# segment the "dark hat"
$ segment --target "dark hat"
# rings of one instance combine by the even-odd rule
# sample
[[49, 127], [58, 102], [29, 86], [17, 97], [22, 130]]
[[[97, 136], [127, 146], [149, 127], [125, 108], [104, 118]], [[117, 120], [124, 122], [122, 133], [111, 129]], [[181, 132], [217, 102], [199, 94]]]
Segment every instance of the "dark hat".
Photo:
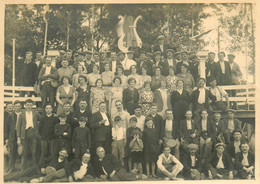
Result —
[[222, 111], [220, 110], [214, 110], [213, 113], [222, 113]]
[[84, 54], [94, 54], [90, 51], [88, 50], [84, 52], [86, 53]]
[[73, 56], [75, 57], [78, 57], [79, 53], [77, 52], [75, 53], [74, 54]]
[[193, 149], [198, 150], [198, 145], [196, 144], [190, 144], [187, 146], [188, 150], [192, 150], [190, 149], [195, 150]]
[[124, 55], [126, 54], [122, 52], [118, 52], [117, 55], [123, 54]]
[[161, 51], [157, 51], [153, 53], [154, 56], [159, 55], [157, 54], [161, 55]]
[[67, 53], [63, 50], [58, 51], [61, 53], [59, 54], [63, 54]]
[[172, 49], [167, 49], [166, 52], [170, 52], [174, 53], [174, 50]]
[[205, 82], [206, 82], [206, 79], [201, 77], [202, 78], [197, 79], [199, 80], [197, 81], [202, 80]]
[[131, 50], [130, 50], [126, 53], [128, 54], [133, 53], [134, 55], [135, 52]]
[[94, 52], [93, 56], [94, 55], [100, 55], [100, 53], [98, 52]]
[[82, 121], [86, 122], [86, 117], [82, 116], [79, 118], [79, 121], [81, 121], [84, 122]]
[[217, 79], [214, 77], [210, 77], [208, 80], [209, 83], [214, 81], [215, 80]]
[[224, 147], [225, 149], [226, 147], [227, 146], [223, 143], [218, 143], [215, 145], [215, 149], [216, 148], [220, 146]]
[[233, 138], [233, 134], [237, 132], [241, 132], [239, 133], [242, 134], [242, 131], [239, 129], [235, 129], [234, 131], [233, 129], [232, 136]]
[[185, 50], [184, 49], [181, 53], [181, 54], [186, 53], [187, 54], [189, 53]]
[[178, 51], [173, 55], [177, 55], [182, 54], [180, 53], [182, 52]]
[[164, 39], [165, 38], [164, 35], [159, 35], [157, 38], [157, 40]]
[[85, 56], [85, 53], [83, 52], [78, 52], [78, 56], [79, 55]]
[[139, 134], [139, 138], [141, 138], [142, 134], [140, 130], [136, 129], [131, 133], [131, 136], [134, 136], [134, 134]]
[[231, 112], [234, 113], [237, 112], [233, 109], [227, 109], [227, 112]]
[[227, 55], [229, 56], [235, 57], [235, 55], [230, 53], [230, 54]]

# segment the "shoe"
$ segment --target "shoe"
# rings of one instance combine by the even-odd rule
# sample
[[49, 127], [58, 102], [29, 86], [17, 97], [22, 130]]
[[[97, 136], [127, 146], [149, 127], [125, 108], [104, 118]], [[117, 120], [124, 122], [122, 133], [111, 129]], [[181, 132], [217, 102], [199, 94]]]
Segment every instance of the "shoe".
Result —
[[178, 181], [183, 181], [184, 179], [183, 178], [172, 177], [169, 179], [173, 180]]
[[153, 178], [157, 178], [157, 175], [153, 174], [152, 176]]
[[165, 177], [164, 180], [169, 181], [171, 179], [169, 177]]
[[142, 181], [143, 180], [149, 179], [148, 178], [146, 175], [142, 174], [141, 177]]
[[39, 177], [41, 178], [35, 178], [31, 180], [30, 179], [30, 183], [38, 183], [42, 182], [43, 178], [44, 177]]
[[138, 173], [138, 170], [136, 169], [132, 169], [131, 172], [132, 173], [135, 175], [139, 174]]

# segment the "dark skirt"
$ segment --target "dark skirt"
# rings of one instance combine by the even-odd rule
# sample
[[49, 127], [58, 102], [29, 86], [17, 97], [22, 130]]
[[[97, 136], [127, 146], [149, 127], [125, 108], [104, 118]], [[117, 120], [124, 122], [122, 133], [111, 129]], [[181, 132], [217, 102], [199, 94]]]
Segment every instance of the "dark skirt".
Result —
[[143, 152], [141, 151], [135, 151], [131, 152], [131, 158], [133, 163], [142, 163], [143, 161]]

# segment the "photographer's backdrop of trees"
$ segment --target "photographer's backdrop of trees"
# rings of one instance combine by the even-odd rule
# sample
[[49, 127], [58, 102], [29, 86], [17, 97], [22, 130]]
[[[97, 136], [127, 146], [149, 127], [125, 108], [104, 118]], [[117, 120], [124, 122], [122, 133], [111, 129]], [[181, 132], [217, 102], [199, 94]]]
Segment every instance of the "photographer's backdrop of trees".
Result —
[[30, 50], [34, 53], [37, 51], [43, 51], [46, 22], [48, 22], [47, 49], [66, 50], [68, 47], [74, 51], [94, 50], [99, 51], [118, 50], [117, 45], [118, 39], [116, 29], [117, 23], [119, 22], [118, 15], [124, 15], [136, 17], [140, 15], [143, 17], [137, 22], [137, 32], [143, 43], [142, 49], [150, 51], [152, 46], [156, 44], [156, 39], [159, 34], [166, 35], [166, 42], [170, 43], [179, 50], [185, 49], [188, 50], [207, 50], [216, 52], [221, 51], [228, 53], [233, 53], [237, 56], [235, 60], [241, 65], [245, 80], [254, 82], [255, 66], [255, 5], [246, 3], [234, 4], [211, 4], [206, 4], [69, 4], [52, 4], [48, 5], [44, 4], [18, 4], [14, 5], [10, 4], [5, 6], [5, 44], [5, 85], [12, 85], [12, 39], [16, 39], [16, 62], [23, 62], [26, 51]]

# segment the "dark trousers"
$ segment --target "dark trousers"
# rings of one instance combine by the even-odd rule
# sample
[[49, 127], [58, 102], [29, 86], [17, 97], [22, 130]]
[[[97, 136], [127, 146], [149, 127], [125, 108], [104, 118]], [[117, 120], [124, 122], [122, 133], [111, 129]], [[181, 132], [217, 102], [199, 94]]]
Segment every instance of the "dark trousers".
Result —
[[[23, 180], [23, 181], [27, 180], [27, 181], [34, 178], [36, 176], [34, 175], [40, 176], [41, 174], [40, 175], [40, 170], [38, 166], [37, 165], [33, 165], [33, 166], [26, 169], [23, 169], [20, 171], [15, 172], [4, 175], [4, 181], [19, 180], [19, 181]], [[22, 179], [23, 178], [25, 179]]]
[[207, 109], [209, 115], [211, 112], [209, 112], [209, 108], [207, 108], [206, 104], [202, 104], [196, 103], [195, 107], [193, 107], [193, 117], [196, 123], [197, 122], [201, 119], [201, 113], [203, 109]]
[[136, 176], [132, 173], [127, 173], [125, 169], [122, 167], [117, 171], [116, 172], [114, 176], [109, 179], [112, 181], [132, 181], [136, 180]]
[[17, 147], [18, 149], [17, 143], [17, 139], [16, 137], [14, 141], [10, 141], [9, 144], [10, 148], [10, 152], [9, 167], [10, 169], [14, 169], [15, 167], [16, 160], [17, 156]]
[[35, 166], [37, 163], [36, 154], [37, 144], [37, 140], [38, 140], [36, 136], [35, 129], [31, 128], [30, 128], [28, 129], [27, 129], [25, 134], [25, 138], [26, 139], [22, 140], [23, 152], [21, 166], [22, 168], [26, 168], [26, 164], [28, 164], [28, 154], [31, 153], [32, 161]]
[[77, 142], [75, 146], [75, 150], [74, 157], [80, 159], [81, 159], [82, 155], [87, 151], [88, 147], [87, 143], [82, 141], [81, 142]]
[[54, 139], [50, 140], [41, 140], [41, 161], [44, 161], [42, 160], [50, 156], [54, 156]]
[[42, 103], [42, 107], [43, 107], [48, 103], [52, 105], [53, 106], [54, 106], [55, 98], [56, 90], [57, 89], [51, 86], [51, 82], [45, 82], [42, 86], [41, 91]]

